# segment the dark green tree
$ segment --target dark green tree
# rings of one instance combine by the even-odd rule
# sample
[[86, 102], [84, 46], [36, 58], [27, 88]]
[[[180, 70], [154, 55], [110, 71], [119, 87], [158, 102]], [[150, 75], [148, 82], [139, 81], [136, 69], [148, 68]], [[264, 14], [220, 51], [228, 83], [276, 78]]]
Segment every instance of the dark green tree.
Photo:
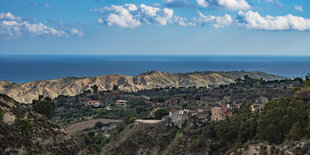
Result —
[[1, 121], [3, 117], [3, 112], [1, 108], [0, 110], [0, 121]]
[[298, 100], [296, 101], [292, 101], [284, 97], [280, 97], [271, 101], [266, 104], [262, 113], [259, 118], [258, 123], [258, 136], [260, 140], [269, 142], [270, 143], [279, 144], [283, 142], [289, 133], [292, 127], [295, 123], [299, 123], [303, 128], [305, 126], [306, 110], [305, 110], [303, 102]]
[[223, 121], [218, 123], [215, 127], [214, 129], [218, 138], [230, 144], [242, 144], [253, 138], [256, 135], [257, 125], [258, 114], [251, 111], [251, 104], [246, 102], [243, 102], [240, 107], [240, 108], [235, 111], [233, 116], [227, 118]]
[[118, 91], [119, 87], [117, 85], [113, 85], [113, 91]]
[[98, 86], [97, 85], [94, 85], [90, 87], [92, 88], [94, 93], [97, 93], [98, 91]]
[[155, 118], [160, 119], [167, 115], [169, 115], [169, 110], [162, 108], [157, 110], [156, 110], [154, 114], [155, 116]]
[[46, 117], [51, 118], [55, 110], [56, 104], [51, 98], [47, 97], [44, 98], [42, 95], [40, 95], [38, 100], [34, 100], [33, 99], [32, 104], [34, 111], [35, 111], [46, 116]]
[[303, 136], [303, 132], [304, 132], [302, 127], [299, 122], [298, 122], [294, 124], [290, 130], [288, 135], [287, 136], [288, 139], [292, 141], [296, 141], [300, 140]]
[[101, 122], [99, 121], [95, 124], [94, 128], [99, 129], [103, 127], [105, 125]]
[[31, 138], [33, 135], [33, 126], [34, 126], [32, 122], [28, 119], [17, 119], [16, 123], [16, 127], [21, 134], [27, 138]]

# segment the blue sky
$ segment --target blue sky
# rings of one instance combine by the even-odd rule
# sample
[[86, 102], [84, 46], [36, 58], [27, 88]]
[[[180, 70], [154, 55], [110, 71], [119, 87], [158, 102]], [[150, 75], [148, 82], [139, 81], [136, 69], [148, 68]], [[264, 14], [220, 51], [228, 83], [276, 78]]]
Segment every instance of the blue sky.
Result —
[[176, 54], [185, 55], [286, 55], [310, 55], [310, 1], [302, 0], [185, 0], [151, 0], [147, 1], [137, 0], [0, 0], [0, 54], [123, 54], [127, 55], [136, 54], [148, 55], [165, 54], [172, 55]]

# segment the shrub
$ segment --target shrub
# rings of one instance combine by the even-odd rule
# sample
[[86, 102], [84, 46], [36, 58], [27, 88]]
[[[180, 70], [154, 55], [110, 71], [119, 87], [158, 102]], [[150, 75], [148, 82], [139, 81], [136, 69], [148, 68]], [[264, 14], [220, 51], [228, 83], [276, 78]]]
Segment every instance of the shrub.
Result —
[[38, 100], [33, 100], [32, 102], [34, 111], [35, 111], [46, 116], [46, 117], [51, 118], [55, 110], [56, 104], [51, 98], [47, 97], [44, 98], [44, 97], [40, 95]]
[[105, 125], [101, 122], [99, 121], [95, 124], [94, 128], [96, 128], [100, 129]]
[[134, 123], [136, 119], [136, 117], [132, 116], [133, 117], [129, 117], [128, 122], [129, 123]]
[[2, 120], [3, 116], [3, 112], [1, 108], [0, 110], [0, 120]]
[[22, 135], [28, 138], [31, 138], [33, 135], [33, 126], [34, 126], [32, 122], [28, 119], [17, 119], [16, 124], [16, 128], [17, 128], [19, 132], [21, 132]]
[[155, 116], [155, 118], [160, 119], [167, 115], [169, 115], [169, 111], [166, 109], [163, 108], [161, 109], [156, 110], [154, 114]]

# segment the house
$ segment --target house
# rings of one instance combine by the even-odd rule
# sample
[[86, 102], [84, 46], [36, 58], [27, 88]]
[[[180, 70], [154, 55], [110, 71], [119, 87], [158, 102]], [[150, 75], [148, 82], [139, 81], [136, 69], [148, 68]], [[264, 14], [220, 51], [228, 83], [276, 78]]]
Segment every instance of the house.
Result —
[[224, 106], [220, 107], [213, 107], [211, 110], [211, 115], [212, 113], [211, 120], [218, 121], [223, 120], [227, 117], [226, 116], [230, 117], [232, 114], [232, 113], [227, 107]]
[[264, 104], [252, 104], [251, 106], [251, 110], [254, 112], [256, 112], [261, 113], [264, 106]]
[[211, 120], [211, 113], [209, 109], [205, 108], [198, 108], [197, 113], [197, 115], [196, 113], [198, 119], [202, 122], [205, 123]]
[[94, 108], [98, 108], [101, 104], [100, 105], [100, 101], [96, 100], [91, 100], [87, 101], [86, 105], [91, 106]]
[[189, 119], [189, 110], [177, 109], [171, 109], [169, 113], [169, 117], [170, 121], [171, 124], [180, 127], [178, 128], [182, 128], [183, 124]]
[[115, 103], [115, 105], [120, 107], [125, 108], [127, 105], [127, 100], [117, 100]]

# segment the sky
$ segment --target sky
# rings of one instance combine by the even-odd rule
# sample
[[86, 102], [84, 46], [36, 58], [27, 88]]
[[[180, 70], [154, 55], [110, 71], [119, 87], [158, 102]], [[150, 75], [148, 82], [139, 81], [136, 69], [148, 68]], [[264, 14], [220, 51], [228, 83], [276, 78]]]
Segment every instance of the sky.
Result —
[[68, 55], [175, 55], [310, 55], [310, 0], [155, 0], [46, 0], [0, 0], [0, 54], [25, 55], [59, 55], [63, 54]]

